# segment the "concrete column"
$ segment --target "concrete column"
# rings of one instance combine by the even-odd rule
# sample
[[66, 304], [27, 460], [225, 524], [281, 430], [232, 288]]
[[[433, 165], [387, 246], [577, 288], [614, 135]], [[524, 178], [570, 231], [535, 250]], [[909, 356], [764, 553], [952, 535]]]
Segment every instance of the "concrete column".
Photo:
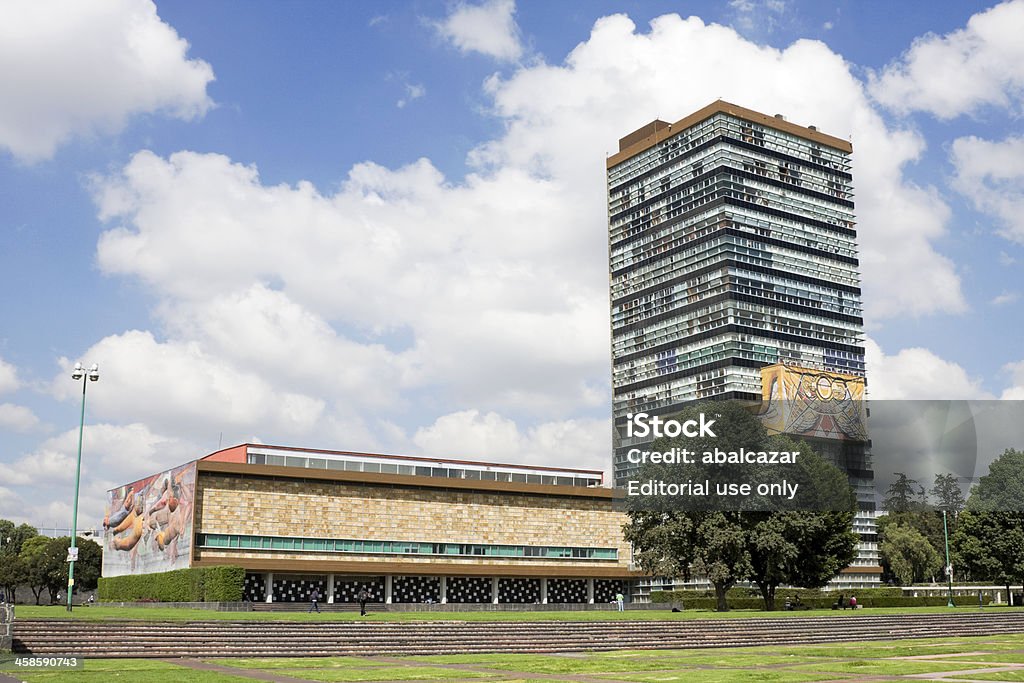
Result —
[[274, 575], [271, 571], [265, 574], [265, 579], [266, 593], [265, 600], [268, 604], [273, 602], [273, 587]]
[[499, 577], [492, 577], [492, 604], [499, 604]]
[[334, 604], [335, 582], [335, 576], [332, 572], [332, 574], [328, 574], [327, 581], [327, 597], [328, 595], [327, 604]]
[[548, 586], [548, 578], [540, 578], [540, 600], [541, 604], [548, 604], [548, 596], [547, 592]]
[[594, 604], [595, 599], [594, 586], [594, 578], [587, 578], [587, 600], [588, 604]]
[[385, 575], [385, 604], [392, 604], [393, 600], [393, 575]]
[[441, 576], [439, 582], [439, 600], [440, 604], [447, 604], [447, 576]]

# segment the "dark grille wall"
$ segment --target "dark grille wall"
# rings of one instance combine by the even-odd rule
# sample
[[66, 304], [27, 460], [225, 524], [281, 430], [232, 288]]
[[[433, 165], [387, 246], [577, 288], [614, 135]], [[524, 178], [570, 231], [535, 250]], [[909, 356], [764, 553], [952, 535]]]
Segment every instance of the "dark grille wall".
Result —
[[503, 578], [499, 580], [499, 602], [504, 603], [539, 603], [541, 595], [539, 579], [527, 579]]
[[266, 586], [263, 574], [247, 573], [244, 580], [243, 589], [243, 600], [251, 602], [264, 602], [266, 598]]
[[375, 577], [357, 580], [353, 579], [342, 579], [336, 576], [334, 587], [334, 602], [338, 603], [345, 602], [358, 602], [358, 595], [361, 589], [365, 589], [369, 595], [368, 602], [384, 602], [385, 594], [385, 582], [384, 577]]
[[447, 580], [446, 591], [448, 603], [490, 603], [492, 599], [492, 579], [484, 577], [451, 577]]
[[438, 577], [418, 576], [394, 576], [392, 587], [393, 603], [419, 603], [432, 602], [436, 603], [440, 601], [440, 581]]
[[603, 579], [596, 579], [594, 585], [594, 602], [600, 604], [614, 601], [616, 594], [621, 592], [624, 596], [626, 593], [624, 582], [619, 580]]
[[552, 579], [547, 582], [547, 597], [548, 603], [587, 603], [587, 581], [583, 579]]
[[273, 602], [298, 602], [309, 601], [309, 597], [314, 587], [318, 588], [321, 603], [327, 601], [326, 590], [326, 576], [291, 576], [279, 578], [275, 577], [273, 583]]

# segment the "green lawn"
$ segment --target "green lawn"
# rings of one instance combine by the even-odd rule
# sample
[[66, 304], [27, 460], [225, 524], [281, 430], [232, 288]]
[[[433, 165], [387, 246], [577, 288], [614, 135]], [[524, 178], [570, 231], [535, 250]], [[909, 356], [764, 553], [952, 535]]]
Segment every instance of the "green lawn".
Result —
[[[724, 613], [707, 610], [686, 610], [676, 613], [667, 610], [604, 611], [491, 612], [372, 612], [366, 617], [361, 617], [355, 612], [322, 613], [290, 612], [221, 612], [206, 610], [169, 608], [113, 607], [102, 606], [80, 607], [69, 613], [62, 606], [41, 606], [17, 605], [16, 613], [17, 618], [40, 618], [96, 620], [124, 619], [201, 621], [205, 620], [304, 621], [436, 621], [440, 620], [463, 621], [627, 621], [713, 619], [746, 618], [787, 618], [825, 616], [853, 618], [868, 615], [907, 615], [908, 608], [876, 608], [851, 611], [815, 610], [795, 612], [766, 612], [755, 610], [735, 610]], [[979, 612], [978, 607], [913, 607], [913, 614], [944, 613], [954, 610]], [[983, 613], [997, 613], [1001, 608], [986, 608]]]
[[[889, 680], [929, 680], [927, 673], [951, 679], [971, 670], [991, 669], [968, 675], [975, 680], [1024, 681], [1024, 664], [1014, 671], [996, 671], [1020, 662], [1024, 656], [1024, 634], [1004, 634], [989, 636], [839, 643], [827, 646], [777, 646], [683, 650], [625, 650], [595, 653], [551, 655], [525, 654], [481, 654], [391, 658], [357, 657], [204, 659], [221, 670], [204, 672], [191, 667], [188, 660], [86, 660], [84, 670], [67, 672], [31, 671], [5, 672], [29, 683], [41, 681], [65, 682], [126, 680], [149, 683], [174, 683], [185, 680], [207, 683], [253, 681], [256, 672], [324, 682], [423, 681], [450, 681], [520, 683], [536, 683], [538, 673], [556, 681], [571, 675], [594, 680], [646, 683], [740, 683], [756, 681], [786, 683], [879, 677]], [[961, 658], [946, 657], [952, 653], [963, 653]]]

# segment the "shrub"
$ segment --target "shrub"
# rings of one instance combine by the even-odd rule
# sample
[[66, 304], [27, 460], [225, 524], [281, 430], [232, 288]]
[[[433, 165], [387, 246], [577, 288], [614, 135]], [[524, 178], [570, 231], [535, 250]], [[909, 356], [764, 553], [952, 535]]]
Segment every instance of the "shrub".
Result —
[[238, 601], [242, 599], [245, 569], [233, 566], [219, 566], [207, 568], [191, 568], [159, 573], [99, 578], [98, 594], [99, 600], [112, 602], [123, 601], [199, 602]]

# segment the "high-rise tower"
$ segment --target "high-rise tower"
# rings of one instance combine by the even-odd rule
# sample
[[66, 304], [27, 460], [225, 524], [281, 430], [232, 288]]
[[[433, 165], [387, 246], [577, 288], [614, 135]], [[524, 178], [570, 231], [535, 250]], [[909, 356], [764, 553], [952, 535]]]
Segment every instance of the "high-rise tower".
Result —
[[[619, 140], [619, 151], [607, 159], [614, 420], [619, 427], [628, 413], [671, 414], [692, 400], [733, 399], [756, 401], [769, 397], [768, 376], [795, 386], [814, 386], [823, 398], [860, 383], [854, 399], [863, 398], [864, 346], [849, 142], [820, 131], [719, 100], [674, 123], [656, 120]], [[875, 544], [867, 441], [814, 439], [814, 447], [846, 470], [863, 504], [855, 527], [862, 539], [861, 564], [878, 565], [869, 551]], [[619, 485], [637, 469], [625, 459], [630, 443], [616, 430], [614, 478]]]

